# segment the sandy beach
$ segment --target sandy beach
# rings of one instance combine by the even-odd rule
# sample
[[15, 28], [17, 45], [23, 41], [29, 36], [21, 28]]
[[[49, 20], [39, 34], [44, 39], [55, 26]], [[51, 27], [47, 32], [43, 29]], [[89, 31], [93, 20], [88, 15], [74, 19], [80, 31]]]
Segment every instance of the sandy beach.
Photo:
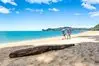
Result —
[[62, 40], [62, 36], [49, 38], [41, 39], [33, 40], [21, 41], [17, 42], [7, 43], [0, 44], [0, 48], [9, 47], [18, 46], [31, 45], [35, 46], [46, 45], [56, 45], [67, 44], [71, 44], [75, 43], [75, 44], [83, 42], [99, 42], [94, 39], [87, 37], [88, 36], [95, 36], [99, 35], [99, 31], [86, 31], [88, 32], [83, 32], [78, 34], [72, 35], [72, 39], [67, 40], [66, 38], [66, 40]]
[[99, 0], [0, 0], [0, 66], [99, 66]]
[[[99, 66], [99, 31], [86, 31], [88, 32], [79, 33], [81, 34], [72, 35], [72, 39], [68, 40], [64, 40], [60, 39], [63, 37], [56, 37], [43, 39], [37, 40], [33, 40], [18, 42], [11, 43], [5, 44], [0, 45], [0, 66]], [[51, 51], [47, 52], [37, 55], [32, 56], [28, 56], [16, 58], [9, 58], [9, 54], [14, 51], [16, 50], [28, 48], [33, 48], [34, 46], [47, 45], [57, 45], [68, 44], [72, 44], [70, 43], [75, 44], [75, 46], [61, 50], [55, 51]]]

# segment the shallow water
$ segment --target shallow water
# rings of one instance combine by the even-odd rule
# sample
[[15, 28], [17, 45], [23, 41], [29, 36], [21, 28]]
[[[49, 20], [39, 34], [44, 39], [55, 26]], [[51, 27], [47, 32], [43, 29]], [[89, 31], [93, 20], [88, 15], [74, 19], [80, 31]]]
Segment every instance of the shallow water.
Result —
[[[61, 36], [62, 35], [61, 31], [0, 31], [0, 43], [14, 42], [17, 41], [29, 40], [34, 39], [47, 38], [52, 37]], [[74, 30], [76, 31], [72, 31], [72, 34], [76, 34], [82, 32], [79, 30]]]

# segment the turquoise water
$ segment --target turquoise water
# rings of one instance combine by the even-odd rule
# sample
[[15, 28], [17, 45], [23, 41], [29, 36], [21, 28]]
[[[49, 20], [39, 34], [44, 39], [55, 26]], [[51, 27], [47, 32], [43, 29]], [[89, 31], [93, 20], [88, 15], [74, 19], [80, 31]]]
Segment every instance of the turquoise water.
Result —
[[[0, 43], [4, 43], [13, 42], [27, 40], [36, 39], [45, 38], [52, 37], [61, 36], [62, 35], [61, 31], [0, 31]], [[76, 30], [72, 32], [72, 34], [76, 34], [82, 32], [80, 30]]]

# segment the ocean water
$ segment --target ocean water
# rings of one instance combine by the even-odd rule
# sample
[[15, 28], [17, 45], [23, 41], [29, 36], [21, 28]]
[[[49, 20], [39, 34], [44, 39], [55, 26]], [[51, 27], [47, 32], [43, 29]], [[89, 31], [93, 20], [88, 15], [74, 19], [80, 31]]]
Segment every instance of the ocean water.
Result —
[[[3, 43], [14, 42], [26, 40], [36, 39], [47, 38], [52, 37], [61, 36], [62, 34], [62, 32], [60, 31], [0, 31], [0, 43]], [[72, 34], [76, 34], [82, 32], [79, 30], [74, 30], [76, 31], [72, 31]]]

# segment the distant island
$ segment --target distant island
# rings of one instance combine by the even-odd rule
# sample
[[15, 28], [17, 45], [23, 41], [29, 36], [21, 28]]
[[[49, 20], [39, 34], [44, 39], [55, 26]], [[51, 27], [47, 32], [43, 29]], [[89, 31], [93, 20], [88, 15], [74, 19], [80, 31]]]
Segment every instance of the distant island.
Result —
[[[42, 31], [59, 31], [63, 29], [64, 28], [69, 28], [67, 27], [60, 27], [58, 28], [54, 28], [42, 29]], [[72, 30], [90, 30], [90, 28], [72, 28]]]
[[91, 30], [95, 31], [99, 31], [99, 25], [98, 23], [95, 27], [91, 28]]

